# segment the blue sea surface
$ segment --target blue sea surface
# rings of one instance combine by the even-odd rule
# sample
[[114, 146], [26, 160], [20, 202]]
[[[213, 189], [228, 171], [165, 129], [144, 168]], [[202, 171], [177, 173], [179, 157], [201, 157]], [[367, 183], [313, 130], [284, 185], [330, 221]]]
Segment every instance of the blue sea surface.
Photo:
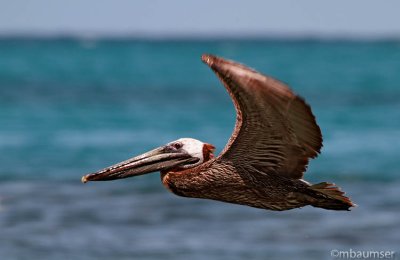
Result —
[[[176, 40], [162, 41], [115, 39], [106, 40], [74, 39], [27, 39], [0, 39], [0, 259], [257, 259], [332, 259], [331, 250], [392, 250], [400, 254], [400, 43], [395, 41], [245, 40]], [[181, 137], [192, 137], [215, 145], [220, 153], [231, 134], [235, 123], [235, 111], [229, 96], [211, 70], [199, 61], [202, 53], [210, 53], [238, 61], [283, 81], [289, 85], [311, 105], [324, 136], [324, 145], [321, 155], [310, 163], [305, 179], [314, 183], [325, 181], [337, 183], [359, 206], [349, 212], [337, 212], [307, 207], [284, 212], [275, 212], [205, 200], [181, 198], [171, 194], [162, 186], [158, 173], [112, 182], [80, 184], [81, 176]]]

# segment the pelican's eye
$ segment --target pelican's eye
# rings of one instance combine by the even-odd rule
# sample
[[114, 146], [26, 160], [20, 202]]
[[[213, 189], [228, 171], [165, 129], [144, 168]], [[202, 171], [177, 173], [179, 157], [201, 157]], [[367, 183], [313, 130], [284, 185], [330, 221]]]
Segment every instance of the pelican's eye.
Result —
[[173, 148], [177, 149], [177, 150], [182, 148], [183, 144], [178, 142], [177, 143], [173, 143], [172, 146]]
[[167, 150], [172, 152], [177, 151], [179, 151], [183, 146], [183, 144], [179, 142], [177, 142], [169, 144], [166, 148]]

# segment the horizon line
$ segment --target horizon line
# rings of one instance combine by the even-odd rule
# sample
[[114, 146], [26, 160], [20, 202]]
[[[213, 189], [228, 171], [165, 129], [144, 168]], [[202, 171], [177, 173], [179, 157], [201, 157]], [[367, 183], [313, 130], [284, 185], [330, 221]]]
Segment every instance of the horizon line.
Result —
[[245, 33], [223, 33], [219, 34], [213, 33], [92, 33], [74, 33], [65, 31], [67, 32], [51, 33], [14, 32], [0, 32], [0, 40], [21, 40], [25, 39], [50, 40], [59, 40], [63, 39], [68, 40], [99, 41], [104, 40], [133, 40], [156, 41], [216, 41], [230, 40], [239, 41], [265, 40], [288, 41], [389, 41], [400, 42], [400, 35], [391, 33], [373, 34], [366, 34], [361, 33], [357, 34], [351, 33], [327, 33], [323, 34], [319, 33], [259, 33], [255, 32]]

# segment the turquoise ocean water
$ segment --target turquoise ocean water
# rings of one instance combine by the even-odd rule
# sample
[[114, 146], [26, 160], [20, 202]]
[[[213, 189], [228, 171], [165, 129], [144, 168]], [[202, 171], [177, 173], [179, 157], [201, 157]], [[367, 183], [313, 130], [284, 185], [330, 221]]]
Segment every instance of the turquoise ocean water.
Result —
[[[3, 39], [0, 43], [0, 259], [290, 259], [332, 259], [330, 250], [400, 250], [400, 158], [400, 42], [289, 40], [149, 41], [145, 40]], [[232, 132], [235, 118], [234, 109], [229, 97], [213, 73], [200, 60], [201, 53], [211, 53], [239, 61], [287, 83], [311, 105], [324, 135], [324, 145], [321, 156], [312, 161], [305, 179], [312, 182], [329, 181], [340, 185], [359, 206], [351, 212], [332, 212], [308, 207], [284, 212], [274, 212], [210, 201], [176, 197], [164, 189], [157, 173], [113, 182], [80, 184], [81, 176], [181, 137], [192, 137], [214, 144], [220, 152]]]

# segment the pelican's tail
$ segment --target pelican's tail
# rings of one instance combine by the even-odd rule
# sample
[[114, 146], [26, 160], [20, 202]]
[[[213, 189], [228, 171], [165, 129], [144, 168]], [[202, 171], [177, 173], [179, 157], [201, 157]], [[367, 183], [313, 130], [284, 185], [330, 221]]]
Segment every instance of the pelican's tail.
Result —
[[350, 210], [350, 208], [356, 206], [348, 197], [344, 196], [344, 192], [340, 190], [340, 188], [331, 183], [323, 182], [311, 186], [308, 188], [315, 192], [312, 200], [310, 204], [315, 207], [317, 207], [332, 210]]

